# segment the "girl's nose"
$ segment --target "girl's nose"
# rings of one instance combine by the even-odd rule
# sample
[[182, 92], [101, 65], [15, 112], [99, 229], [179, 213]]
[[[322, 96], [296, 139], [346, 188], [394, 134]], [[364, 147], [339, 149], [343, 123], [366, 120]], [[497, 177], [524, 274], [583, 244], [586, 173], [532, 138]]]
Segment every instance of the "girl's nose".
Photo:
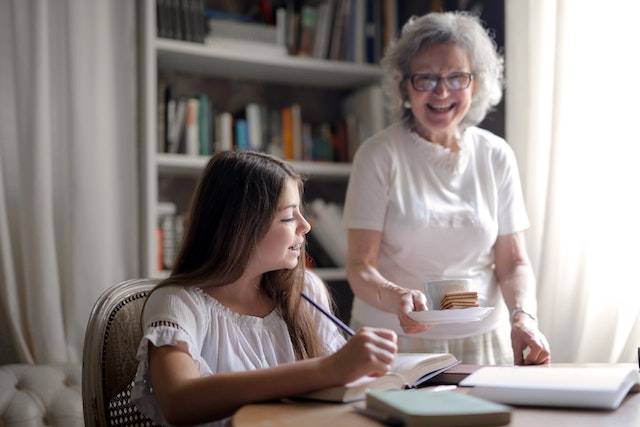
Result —
[[302, 234], [306, 234], [311, 230], [311, 226], [307, 220], [301, 215], [300, 217], [301, 219], [299, 223], [299, 229], [298, 231]]

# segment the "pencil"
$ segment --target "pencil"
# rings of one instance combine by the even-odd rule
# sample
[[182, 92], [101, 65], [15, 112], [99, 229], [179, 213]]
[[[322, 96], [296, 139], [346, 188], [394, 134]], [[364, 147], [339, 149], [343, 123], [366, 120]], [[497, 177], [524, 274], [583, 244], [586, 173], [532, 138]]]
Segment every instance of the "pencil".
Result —
[[343, 331], [350, 336], [355, 335], [355, 331], [343, 322], [338, 318], [329, 312], [324, 309], [323, 307], [318, 304], [305, 294], [301, 293], [302, 298], [303, 298], [330, 320]]

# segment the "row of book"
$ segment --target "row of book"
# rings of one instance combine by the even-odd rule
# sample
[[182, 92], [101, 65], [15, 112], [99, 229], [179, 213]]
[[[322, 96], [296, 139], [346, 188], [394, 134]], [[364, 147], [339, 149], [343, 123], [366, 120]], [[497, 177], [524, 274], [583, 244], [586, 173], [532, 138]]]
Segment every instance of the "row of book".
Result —
[[259, 45], [262, 52], [267, 52], [271, 55], [301, 55], [323, 59], [350, 61], [358, 63], [378, 63], [384, 49], [397, 33], [397, 5], [396, 1], [378, 0], [326, 0], [322, 2], [314, 1], [286, 1], [286, 7], [275, 9], [275, 25], [269, 25], [265, 23], [247, 22], [244, 16], [224, 14], [216, 14], [208, 20], [208, 34], [205, 40], [206, 44], [224, 46]]
[[203, 43], [205, 38], [205, 13], [204, 0], [156, 0], [156, 13], [157, 33], [158, 37]]
[[[376, 105], [381, 109], [381, 99], [372, 100], [368, 94], [373, 93], [381, 96], [380, 89], [375, 87], [347, 98], [344, 102], [345, 118], [332, 123], [320, 123], [312, 124], [304, 121], [301, 107], [297, 103], [283, 108], [271, 108], [256, 102], [248, 103], [244, 109], [233, 113], [216, 108], [206, 94], [175, 97], [171, 88], [167, 86], [158, 107], [158, 152], [186, 154], [194, 156], [229, 150], [249, 150], [266, 152], [287, 160], [308, 160], [347, 162], [351, 161], [359, 143], [382, 128], [384, 120], [381, 116], [372, 112]], [[378, 103], [363, 109], [361, 104], [371, 102]]]
[[[346, 235], [341, 224], [342, 208], [335, 204], [326, 202], [320, 199], [316, 199], [309, 203], [307, 215], [308, 219], [312, 225], [312, 230], [307, 239], [308, 243], [307, 247], [309, 251], [308, 262], [309, 267], [344, 267], [346, 258], [347, 242]], [[184, 217], [182, 213], [178, 213], [176, 204], [171, 202], [158, 202], [156, 235], [157, 239], [157, 267], [158, 271], [170, 270], [178, 253], [183, 238], [184, 228]]]
[[287, 45], [289, 53], [295, 53], [325, 59], [350, 61], [358, 63], [378, 63], [386, 46], [397, 34], [397, 2], [384, 0], [326, 0], [322, 3], [306, 2], [298, 13], [287, 9], [287, 29], [294, 28], [288, 32]]

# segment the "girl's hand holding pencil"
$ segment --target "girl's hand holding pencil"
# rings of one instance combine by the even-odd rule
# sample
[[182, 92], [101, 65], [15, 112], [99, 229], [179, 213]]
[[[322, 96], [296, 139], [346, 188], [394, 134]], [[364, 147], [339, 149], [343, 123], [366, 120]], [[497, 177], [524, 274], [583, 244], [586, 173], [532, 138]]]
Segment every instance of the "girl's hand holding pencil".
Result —
[[391, 330], [365, 327], [360, 329], [340, 350], [325, 359], [326, 367], [323, 371], [332, 376], [336, 384], [345, 384], [366, 375], [373, 376], [380, 376], [389, 371], [397, 352], [397, 334]]

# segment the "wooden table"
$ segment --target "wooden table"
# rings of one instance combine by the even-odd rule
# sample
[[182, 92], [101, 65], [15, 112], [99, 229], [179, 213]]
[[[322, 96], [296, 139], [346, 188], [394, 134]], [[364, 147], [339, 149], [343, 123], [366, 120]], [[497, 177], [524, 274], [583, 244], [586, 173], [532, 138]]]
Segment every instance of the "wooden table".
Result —
[[[295, 426], [310, 427], [379, 427], [381, 424], [360, 415], [354, 411], [354, 405], [346, 404], [331, 404], [312, 402], [282, 402], [278, 403], [253, 404], [244, 406], [233, 417], [232, 422], [234, 427], [291, 427]], [[509, 426], [524, 427], [553, 427], [557, 426], [602, 427], [640, 427], [640, 393], [629, 394], [616, 411], [605, 411], [570, 409], [532, 408], [518, 407], [514, 408]], [[360, 402], [355, 405], [364, 405]]]

